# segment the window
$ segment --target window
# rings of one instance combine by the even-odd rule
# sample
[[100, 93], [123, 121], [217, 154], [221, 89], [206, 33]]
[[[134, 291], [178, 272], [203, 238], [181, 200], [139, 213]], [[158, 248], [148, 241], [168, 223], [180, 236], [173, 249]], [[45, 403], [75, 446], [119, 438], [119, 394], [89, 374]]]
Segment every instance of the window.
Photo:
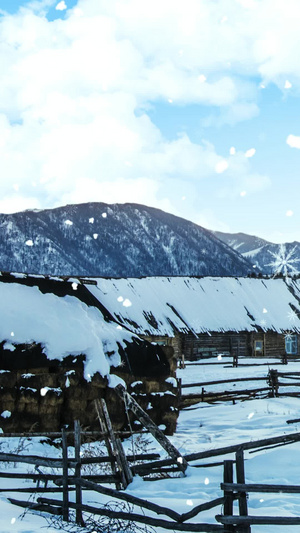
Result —
[[297, 349], [297, 335], [295, 335], [287, 334], [285, 337], [285, 348], [286, 354], [297, 354], [298, 350]]
[[263, 351], [263, 341], [261, 340], [259, 341], [255, 341], [254, 344], [254, 349], [255, 355], [262, 355]]

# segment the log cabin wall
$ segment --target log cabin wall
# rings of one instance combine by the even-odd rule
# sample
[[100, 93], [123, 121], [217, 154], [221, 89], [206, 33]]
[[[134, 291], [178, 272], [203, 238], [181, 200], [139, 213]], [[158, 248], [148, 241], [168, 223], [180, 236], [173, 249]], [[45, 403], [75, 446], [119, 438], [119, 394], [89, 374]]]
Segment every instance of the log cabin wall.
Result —
[[[285, 335], [280, 333], [272, 332], [261, 332], [257, 333], [250, 333], [252, 353], [253, 356], [259, 356], [276, 357], [284, 355], [286, 353], [285, 344]], [[259, 346], [260, 342], [262, 346], [262, 351], [258, 350]]]
[[[232, 332], [223, 333], [199, 334], [197, 337], [191, 334], [186, 335], [182, 335], [182, 350], [186, 360], [196, 360], [212, 354], [225, 352], [231, 355], [254, 357], [259, 356], [277, 357], [286, 354], [285, 341], [285, 335], [280, 333], [272, 332], [242, 332], [238, 333]], [[299, 341], [298, 346], [297, 354], [300, 353], [299, 348]]]
[[250, 355], [250, 346], [247, 332], [246, 333], [225, 332], [227, 333], [215, 333], [207, 334], [209, 333], [199, 334], [197, 337], [191, 334], [184, 335], [182, 339], [182, 349], [186, 359], [189, 360], [195, 360], [208, 355], [216, 353], [227, 353], [231, 355], [236, 354], [242, 356]]

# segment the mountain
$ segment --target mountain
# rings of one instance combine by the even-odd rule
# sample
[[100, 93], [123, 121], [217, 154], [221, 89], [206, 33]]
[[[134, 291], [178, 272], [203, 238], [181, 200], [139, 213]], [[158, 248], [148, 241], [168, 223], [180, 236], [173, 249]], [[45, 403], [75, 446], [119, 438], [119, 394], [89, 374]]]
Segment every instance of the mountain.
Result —
[[261, 270], [262, 273], [270, 275], [278, 274], [289, 275], [296, 275], [300, 274], [300, 242], [277, 244], [264, 240], [260, 238], [242, 233], [238, 233], [234, 234], [218, 232], [213, 232], [217, 237], [233, 249], [238, 252], [246, 259], [251, 262], [254, 268]]
[[0, 270], [9, 271], [69, 276], [71, 275], [113, 277], [122, 277], [194, 275], [196, 276], [209, 275], [223, 276], [228, 275], [247, 275], [252, 265], [237, 252], [228, 246], [209, 231], [193, 223], [157, 209], [135, 204], [120, 204], [86, 203], [45, 210], [29, 210], [13, 214], [0, 214]]

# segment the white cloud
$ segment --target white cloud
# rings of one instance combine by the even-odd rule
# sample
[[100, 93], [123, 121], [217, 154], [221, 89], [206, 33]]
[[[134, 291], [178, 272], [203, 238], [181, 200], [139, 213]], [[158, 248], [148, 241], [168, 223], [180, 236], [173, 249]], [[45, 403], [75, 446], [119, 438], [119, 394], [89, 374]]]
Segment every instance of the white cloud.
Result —
[[58, 10], [62, 11], [67, 9], [67, 6], [64, 0], [61, 1], [57, 4], [55, 9]]
[[300, 149], [300, 136], [296, 136], [291, 134], [287, 137], [286, 142], [289, 146], [293, 148], [297, 148]]
[[[176, 212], [175, 197], [180, 199], [185, 191], [172, 192], [173, 181], [197, 184], [202, 180], [230, 178], [236, 186], [237, 194], [250, 183], [250, 193], [258, 189], [259, 175], [254, 178], [255, 187], [251, 186], [252, 173], [250, 166], [244, 166], [240, 179], [231, 165], [208, 142], [193, 143], [186, 134], [172, 141], [166, 140], [147, 114], [150, 103], [172, 99], [172, 106], [193, 103], [217, 107], [224, 122], [232, 123], [250, 118], [258, 113], [256, 99], [257, 85], [249, 78], [258, 74], [279, 84], [300, 67], [295, 61], [285, 71], [281, 62], [272, 74], [265, 65], [278, 59], [272, 55], [272, 37], [276, 35], [282, 11], [277, 2], [272, 9], [270, 35], [266, 32], [267, 9], [270, 0], [262, 0], [260, 10], [262, 18], [257, 19], [257, 2], [242, 3], [189, 0], [185, 3], [156, 0], [149, 4], [135, 0], [100, 2], [96, 0], [79, 0], [66, 19], [49, 22], [43, 14], [49, 2], [31, 4], [13, 16], [2, 16], [0, 20], [0, 55], [1, 73], [0, 98], [0, 212], [37, 207], [42, 208], [65, 203], [95, 200], [110, 202], [136, 201]], [[56, 4], [57, 11], [67, 9], [65, 1]], [[284, 35], [295, 44], [295, 31], [290, 38], [287, 30]], [[279, 37], [283, 42], [283, 30], [280, 25]], [[236, 165], [241, 166], [240, 158], [235, 155]], [[267, 179], [261, 175], [261, 182], [266, 185]], [[226, 25], [219, 20], [226, 15]]]

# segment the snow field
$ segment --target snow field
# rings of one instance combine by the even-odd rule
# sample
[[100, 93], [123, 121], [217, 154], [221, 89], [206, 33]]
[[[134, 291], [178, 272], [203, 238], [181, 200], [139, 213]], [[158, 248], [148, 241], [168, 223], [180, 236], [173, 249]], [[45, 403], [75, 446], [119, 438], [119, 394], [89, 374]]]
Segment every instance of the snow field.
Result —
[[[262, 400], [253, 400], [245, 402], [217, 404], [200, 403], [180, 412], [176, 434], [170, 439], [182, 454], [192, 453], [274, 436], [300, 432], [300, 423], [287, 425], [286, 420], [293, 418], [300, 418], [300, 398], [269, 398]], [[226, 459], [234, 458], [234, 454], [196, 461], [191, 463], [184, 478], [163, 479], [155, 482], [145, 481], [137, 475], [126, 491], [137, 496], [171, 508], [181, 513], [187, 512], [197, 505], [221, 496], [220, 484], [223, 477], [223, 466], [211, 466], [196, 468], [195, 464], [220, 462]], [[300, 484], [300, 467], [298, 467], [300, 452], [300, 442], [289, 445], [253, 453], [249, 450], [245, 454], [245, 463], [246, 483]], [[30, 496], [4, 493], [0, 493], [0, 533], [36, 533], [47, 524], [46, 519], [29, 512], [21, 520], [22, 510], [8, 503], [7, 496], [25, 499]], [[300, 516], [300, 494], [261, 494], [251, 493], [248, 501], [249, 515]], [[223, 368], [229, 366], [228, 359], [224, 364], [191, 366], [177, 372], [184, 382], [224, 379], [246, 375], [265, 375], [268, 371], [268, 365], [256, 367]], [[20, 453], [52, 456], [59, 455], [59, 451], [48, 445], [39, 443], [35, 437], [26, 443], [27, 448]], [[215, 523], [214, 516], [223, 512], [221, 506], [202, 513], [191, 521]], [[84, 492], [84, 501], [93, 505], [104, 503], [108, 499], [98, 493]], [[252, 533], [282, 533], [281, 526], [251, 526]], [[0, 439], [1, 451], [17, 448], [18, 439]], [[158, 450], [163, 458], [166, 454], [153, 439], [147, 435], [148, 451]], [[1, 486], [20, 486], [29, 482], [0, 479]], [[287, 366], [275, 366], [286, 371], [300, 371], [300, 363], [290, 363]], [[26, 465], [18, 465], [17, 471], [28, 471], [30, 467]], [[131, 438], [123, 444], [131, 454]], [[291, 533], [297, 532], [297, 526], [290, 526]], [[52, 533], [56, 530], [51, 527], [46, 532]], [[156, 528], [157, 533], [161, 533], [165, 530]], [[235, 503], [235, 513], [239, 512]]]

